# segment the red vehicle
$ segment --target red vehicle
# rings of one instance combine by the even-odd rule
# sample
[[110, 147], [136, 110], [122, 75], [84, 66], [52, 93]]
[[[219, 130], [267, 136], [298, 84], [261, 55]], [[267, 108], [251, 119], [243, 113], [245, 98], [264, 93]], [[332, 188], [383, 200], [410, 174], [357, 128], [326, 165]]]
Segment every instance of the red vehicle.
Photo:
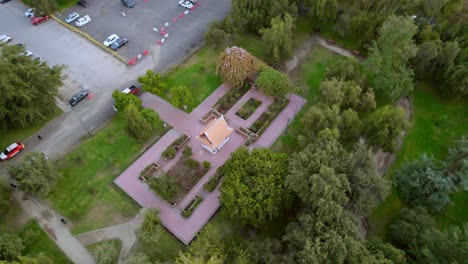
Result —
[[139, 91], [139, 88], [134, 85], [131, 86], [123, 90], [122, 89], [122, 93], [126, 94], [130, 94], [137, 95]]
[[21, 142], [16, 142], [7, 147], [5, 151], [1, 153], [0, 154], [0, 161], [5, 161], [10, 159], [20, 152], [25, 148], [24, 144], [20, 143]]
[[47, 15], [45, 16], [36, 16], [31, 18], [31, 22], [33, 25], [37, 25], [42, 23], [48, 20], [49, 18], [49, 16]]

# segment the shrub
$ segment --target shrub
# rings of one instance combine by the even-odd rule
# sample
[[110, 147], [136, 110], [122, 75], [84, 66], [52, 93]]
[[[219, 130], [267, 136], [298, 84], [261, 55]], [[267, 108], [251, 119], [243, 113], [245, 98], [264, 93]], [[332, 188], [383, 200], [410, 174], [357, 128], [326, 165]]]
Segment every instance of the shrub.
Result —
[[191, 168], [195, 168], [193, 169], [199, 168], [200, 164], [199, 162], [191, 158], [190, 158], [185, 161], [185, 165], [186, 165]]
[[192, 148], [188, 146], [186, 146], [183, 151], [183, 155], [188, 157], [192, 155]]
[[211, 192], [215, 189], [219, 182], [219, 178], [216, 176], [212, 177], [207, 183], [205, 183], [204, 187], [207, 191]]
[[203, 161], [202, 166], [203, 164], [203, 168], [208, 169], [211, 167], [211, 163], [207, 161]]
[[163, 158], [168, 159], [169, 159], [169, 160], [174, 158], [176, 154], [176, 151], [171, 147], [168, 148], [164, 151], [162, 153]]
[[167, 200], [171, 200], [174, 195], [178, 192], [178, 188], [173, 178], [164, 173], [165, 174], [163, 174], [157, 178], [150, 178], [148, 181], [150, 188], [160, 195], [162, 197]]

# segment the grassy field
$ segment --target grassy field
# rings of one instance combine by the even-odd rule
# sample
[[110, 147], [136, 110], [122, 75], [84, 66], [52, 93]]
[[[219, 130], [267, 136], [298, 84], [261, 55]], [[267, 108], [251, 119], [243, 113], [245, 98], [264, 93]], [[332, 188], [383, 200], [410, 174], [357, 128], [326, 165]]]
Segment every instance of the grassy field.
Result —
[[99, 246], [104, 245], [110, 244], [115, 250], [116, 254], [113, 256], [114, 260], [113, 263], [117, 263], [120, 253], [122, 245], [122, 241], [118, 239], [110, 239], [112, 240], [108, 240], [100, 242], [90, 245], [86, 246], [87, 250], [96, 258], [96, 252]]
[[[57, 162], [57, 166], [63, 177], [58, 183], [56, 189], [50, 196], [48, 200], [59, 211], [72, 221], [73, 226], [72, 230], [75, 234], [110, 225], [127, 220], [138, 212], [139, 206], [113, 183], [114, 179], [136, 159], [141, 152], [144, 143], [129, 136], [125, 131], [125, 121], [121, 116], [117, 116], [91, 139], [87, 140], [61, 160]], [[154, 141], [167, 131], [161, 124], [155, 135]]]
[[217, 52], [213, 51], [206, 47], [204, 47], [196, 53], [184, 63], [178, 66], [167, 74], [165, 78], [169, 89], [176, 86], [186, 86], [191, 90], [194, 99], [192, 103], [187, 106], [187, 111], [190, 112], [206, 98], [217, 88], [221, 85], [222, 82], [220, 77], [216, 75], [216, 64], [218, 56]]
[[267, 45], [258, 35], [243, 33], [241, 33], [236, 41], [235, 45], [243, 48], [253, 55], [262, 60], [268, 63], [270, 62], [270, 57], [268, 54], [268, 49]]
[[[456, 100], [444, 98], [440, 95], [427, 83], [421, 83], [414, 92], [412, 99], [413, 101], [414, 113], [411, 126], [404, 140], [402, 147], [398, 153], [396, 161], [391, 166], [387, 174], [387, 178], [391, 179], [396, 170], [407, 160], [413, 160], [419, 157], [422, 153], [426, 153], [440, 159], [445, 158], [449, 147], [453, 141], [460, 138], [464, 135], [468, 136], [468, 127], [463, 125], [468, 123], [468, 100]], [[374, 211], [370, 218], [370, 222], [372, 229], [372, 235], [381, 235], [385, 236], [385, 227], [395, 218], [399, 211], [404, 205], [399, 199], [394, 189], [392, 194], [378, 207]], [[434, 216], [437, 223], [442, 229], [451, 224], [458, 224], [468, 221], [468, 217], [466, 213], [466, 202], [468, 199], [468, 192], [460, 192], [452, 195], [454, 204], [448, 207], [442, 212]]]
[[135, 254], [140, 252], [146, 254], [154, 264], [156, 262], [159, 263], [173, 261], [178, 254], [180, 250], [184, 250], [184, 245], [175, 238], [165, 229], [163, 229], [162, 235], [157, 243], [146, 243], [139, 239], [138, 240], [135, 249]]
[[318, 88], [320, 83], [325, 76], [327, 68], [334, 64], [346, 59], [346, 58], [323, 47], [317, 45], [311, 52], [303, 64], [299, 66], [299, 70], [291, 75], [296, 84], [305, 87], [302, 94], [308, 101], [296, 117], [289, 125], [286, 131], [275, 143], [272, 148], [275, 150], [290, 153], [297, 151], [299, 147], [297, 140], [297, 136], [302, 132], [302, 125], [300, 121], [301, 118], [307, 109], [313, 104], [317, 103], [317, 97], [319, 92]]
[[38, 131], [43, 127], [50, 121], [55, 118], [59, 116], [62, 112], [59, 108], [56, 108], [54, 112], [44, 121], [34, 125], [22, 128], [12, 129], [11, 129], [6, 132], [2, 132], [2, 136], [0, 138], [0, 147], [2, 151], [13, 142], [23, 141]]

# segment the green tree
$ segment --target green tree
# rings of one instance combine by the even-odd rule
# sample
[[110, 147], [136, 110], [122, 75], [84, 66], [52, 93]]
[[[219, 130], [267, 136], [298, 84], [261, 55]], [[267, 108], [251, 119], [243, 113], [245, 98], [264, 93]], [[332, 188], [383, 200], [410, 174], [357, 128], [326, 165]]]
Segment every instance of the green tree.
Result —
[[220, 21], [215, 21], [211, 23], [209, 28], [204, 37], [206, 43], [211, 49], [215, 50], [224, 49], [232, 45], [232, 44], [236, 39], [236, 34], [237, 30], [234, 25], [234, 23], [231, 16], [227, 16], [224, 20]]
[[125, 260], [124, 264], [152, 264], [149, 257], [146, 255], [142, 253], [137, 253], [133, 255], [132, 256]]
[[27, 192], [41, 197], [45, 197], [55, 188], [57, 180], [62, 176], [56, 172], [51, 162], [46, 159], [41, 153], [33, 152], [26, 155], [20, 163], [9, 168], [9, 172], [12, 176], [20, 185], [23, 190]]
[[153, 130], [153, 125], [149, 122], [138, 108], [134, 104], [130, 104], [125, 108], [125, 112], [126, 128], [130, 135], [137, 139], [144, 140], [151, 138]]
[[378, 109], [370, 114], [364, 121], [364, 131], [366, 135], [368, 140], [370, 144], [381, 146], [386, 152], [394, 151], [396, 138], [405, 130], [408, 125], [405, 119], [405, 115], [404, 110], [400, 107], [394, 107], [388, 105]]
[[153, 131], [160, 125], [161, 121], [160, 117], [159, 116], [154, 110], [149, 108], [145, 108], [140, 111], [143, 117], [151, 126], [153, 130]]
[[58, 8], [56, 0], [34, 0], [30, 3], [32, 3], [32, 7], [33, 7], [38, 11], [35, 11], [35, 14], [38, 15], [48, 15], [58, 10]]
[[262, 39], [268, 46], [269, 54], [271, 55], [274, 62], [278, 62], [283, 58], [290, 56], [293, 50], [294, 34], [293, 36], [295, 24], [294, 17], [289, 14], [285, 14], [284, 18], [280, 17], [276, 17], [271, 19], [271, 28], [266, 28], [260, 29], [259, 33], [262, 35]]
[[24, 246], [20, 237], [17, 236], [17, 235], [5, 232], [5, 233], [0, 234], [0, 260], [12, 261], [13, 260], [20, 256], [21, 256], [21, 252], [24, 250]]
[[374, 88], [378, 91], [382, 92], [391, 98], [395, 100], [407, 95], [413, 90], [413, 82], [412, 84], [413, 71], [407, 67], [408, 61], [416, 55], [418, 49], [412, 38], [417, 33], [417, 27], [409, 17], [390, 16], [383, 24], [379, 31], [379, 36], [378, 40], [373, 42], [367, 62], [367, 69], [372, 73], [374, 81]]
[[122, 111], [130, 104], [136, 105], [139, 110], [142, 106], [142, 102], [141, 99], [134, 95], [130, 94], [125, 94], [118, 90], [116, 90], [112, 93], [112, 97], [114, 100], [114, 106], [118, 111]]
[[12, 190], [2, 181], [0, 181], [0, 215], [6, 215], [9, 209], [11, 204], [11, 200]]
[[158, 216], [159, 212], [155, 209], [147, 209], [144, 214], [144, 219], [140, 228], [140, 236], [143, 241], [147, 243], [156, 243], [161, 237], [163, 231], [163, 227], [161, 225], [160, 220]]
[[221, 187], [221, 194], [220, 198], [221, 202], [224, 207], [224, 213], [231, 219], [239, 221], [243, 224], [259, 227], [281, 214], [282, 209], [286, 208], [290, 200], [290, 195], [284, 184], [284, 179], [287, 173], [287, 166], [288, 162], [287, 155], [274, 152], [268, 149], [255, 149], [249, 153], [247, 149], [242, 148], [237, 150], [232, 154], [230, 159], [226, 162], [223, 168], [224, 175]]
[[28, 257], [20, 256], [18, 257], [18, 261], [13, 261], [8, 263], [1, 261], [0, 262], [2, 264], [54, 264], [54, 262], [48, 257], [41, 253], [41, 254], [38, 255], [34, 257]]
[[347, 176], [351, 191], [348, 195], [349, 201], [346, 208], [357, 216], [362, 216], [369, 215], [372, 209], [376, 207], [388, 194], [390, 185], [387, 180], [378, 174], [376, 162], [375, 162], [372, 151], [368, 148], [364, 140], [361, 140], [355, 144], [354, 149], [350, 155], [350, 158], [348, 163]]
[[362, 128], [362, 123], [358, 116], [357, 112], [351, 109], [345, 109], [341, 114], [341, 123], [339, 127], [340, 129], [340, 137], [345, 140], [354, 140], [358, 138], [361, 134]]
[[110, 264], [115, 263], [115, 260], [119, 253], [117, 249], [113, 244], [114, 243], [100, 243], [96, 248], [93, 253], [94, 253], [95, 259], [97, 264]]
[[147, 70], [147, 72], [143, 75], [137, 78], [137, 81], [142, 84], [142, 89], [147, 92], [149, 92], [156, 95], [161, 96], [165, 94], [167, 86], [162, 75], [151, 70]]
[[63, 66], [55, 66], [51, 68], [45, 63], [40, 63], [26, 56], [19, 54], [25, 52], [24, 48], [19, 47], [15, 45], [3, 45], [0, 51], [0, 70], [1, 74], [0, 85], [0, 122], [0, 129], [5, 130], [15, 128], [28, 126], [46, 120], [56, 109], [55, 97], [58, 96], [58, 88], [63, 85], [62, 80], [61, 73]]
[[394, 178], [395, 184], [399, 192], [401, 198], [407, 203], [412, 206], [423, 206], [432, 212], [437, 212], [443, 209], [447, 204], [451, 203], [449, 194], [457, 189], [452, 179], [444, 174], [442, 165], [432, 157], [428, 157], [424, 153], [419, 159], [412, 162], [405, 163], [396, 174]]
[[380, 257], [383, 257], [391, 261], [391, 263], [398, 264], [406, 264], [405, 252], [396, 248], [392, 244], [388, 243], [384, 243], [380, 238], [374, 238], [366, 241], [366, 246], [369, 251], [380, 260], [383, 259]]
[[290, 80], [287, 75], [281, 72], [275, 70], [271, 68], [268, 68], [261, 71], [256, 80], [256, 83], [258, 86], [265, 94], [279, 97], [283, 97], [291, 91], [292, 85]]
[[327, 105], [336, 105], [341, 108], [344, 98], [344, 89], [343, 87], [345, 82], [344, 81], [333, 78], [331, 79], [327, 79], [321, 82], [319, 88], [321, 95], [322, 101]]
[[464, 96], [468, 95], [468, 78], [465, 77], [468, 76], [468, 63], [464, 62], [463, 64], [458, 64], [448, 69], [444, 74], [444, 79], [441, 86], [443, 93], [453, 95]]
[[176, 107], [181, 108], [191, 104], [193, 100], [193, 97], [191, 91], [185, 86], [175, 86], [177, 87], [173, 87], [170, 89], [171, 97], [171, 104]]
[[207, 263], [214, 264], [220, 264], [225, 263], [226, 255], [225, 251], [226, 251], [221, 235], [215, 227], [211, 225], [207, 225], [192, 244], [188, 251], [180, 251], [179, 255], [176, 259], [176, 264], [203, 264]]
[[216, 71], [220, 74], [224, 82], [233, 86], [234, 87], [239, 87], [243, 85], [245, 80], [248, 76], [257, 72], [262, 68], [266, 67], [263, 62], [262, 62], [242, 48], [235, 46], [228, 48], [220, 55]]
[[304, 131], [306, 131], [308, 138], [312, 140], [317, 136], [319, 132], [327, 128], [330, 129], [336, 129], [341, 123], [340, 109], [337, 105], [327, 106], [321, 105], [320, 107], [312, 106], [307, 110], [301, 120], [304, 127]]
[[358, 61], [358, 60], [354, 58], [350, 58], [343, 61], [339, 61], [335, 63], [329, 68], [327, 69], [326, 74], [326, 79], [331, 79], [335, 78], [340, 80], [351, 81], [356, 83], [363, 88], [367, 88], [367, 78], [364, 73], [364, 69], [363, 64]]
[[318, 1], [313, 1], [311, 8], [310, 13], [314, 19], [318, 19], [317, 20], [320, 25], [324, 25], [335, 20], [337, 14], [338, 8], [338, 1], [336, 0], [316, 0]]
[[449, 152], [447, 157], [445, 161], [445, 175], [452, 179], [455, 185], [460, 187], [458, 188], [462, 190], [466, 190], [468, 186], [468, 139], [463, 137], [459, 140], [455, 140], [455, 145], [449, 148]]

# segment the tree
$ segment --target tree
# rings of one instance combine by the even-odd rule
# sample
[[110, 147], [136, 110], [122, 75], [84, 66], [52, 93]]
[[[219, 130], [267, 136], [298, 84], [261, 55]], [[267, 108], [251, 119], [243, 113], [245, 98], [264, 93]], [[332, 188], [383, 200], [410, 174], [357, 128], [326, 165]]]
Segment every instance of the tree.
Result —
[[21, 238], [14, 234], [9, 233], [5, 232], [5, 233], [0, 234], [0, 260], [12, 261], [13, 260], [20, 256], [21, 256], [21, 252], [25, 249], [24, 248]]
[[468, 186], [468, 139], [463, 137], [459, 140], [455, 140], [455, 144], [453, 147], [449, 148], [449, 152], [445, 162], [445, 175], [449, 177], [460, 190], [466, 190]]
[[160, 125], [161, 121], [160, 117], [159, 116], [153, 109], [149, 108], [144, 108], [146, 109], [140, 110], [141, 114], [146, 121], [151, 125], [153, 131]]
[[125, 109], [125, 114], [126, 126], [127, 130], [130, 134], [132, 136], [137, 139], [144, 140], [151, 138], [153, 130], [153, 126], [149, 121], [145, 119], [145, 117], [139, 109], [133, 104], [129, 104]]
[[228, 48], [223, 52], [221, 53], [217, 67], [217, 74], [220, 74], [224, 82], [228, 83], [234, 87], [238, 87], [243, 85], [246, 78], [251, 74], [257, 73], [260, 69], [265, 67], [264, 63], [259, 60], [253, 56], [244, 49], [239, 47], [235, 46]]
[[261, 71], [256, 80], [258, 86], [265, 94], [280, 97], [284, 97], [288, 93], [289, 93], [292, 87], [292, 84], [287, 75], [271, 68], [268, 68]]
[[46, 63], [41, 63], [19, 53], [25, 53], [24, 48], [13, 45], [3, 45], [0, 54], [0, 69], [1, 75], [0, 90], [0, 129], [3, 130], [22, 127], [33, 125], [45, 120], [56, 110], [55, 98], [58, 94], [58, 88], [63, 85], [62, 80], [61, 73], [63, 66], [55, 66], [50, 68]]
[[32, 152], [27, 154], [20, 163], [11, 167], [9, 172], [16, 181], [20, 184], [22, 189], [27, 192], [40, 197], [45, 197], [55, 188], [57, 180], [62, 176], [58, 173], [57, 173], [50, 162], [40, 153]]
[[137, 77], [137, 81], [142, 84], [142, 88], [143, 90], [159, 96], [161, 96], [166, 92], [166, 88], [167, 86], [162, 75], [151, 70], [146, 70], [148, 71], [144, 75]]
[[312, 106], [307, 110], [301, 120], [306, 132], [309, 139], [314, 139], [317, 134], [321, 131], [327, 128], [330, 129], [336, 129], [341, 122], [340, 110], [337, 105], [327, 106], [321, 105], [320, 107]]
[[345, 109], [341, 114], [341, 123], [339, 127], [340, 129], [340, 137], [343, 139], [348, 140], [352, 140], [356, 139], [360, 136], [362, 129], [362, 123], [359, 118], [357, 112], [351, 109]]
[[407, 203], [412, 206], [423, 206], [432, 212], [437, 212], [443, 209], [447, 204], [451, 203], [449, 194], [455, 190], [456, 190], [455, 185], [452, 179], [444, 174], [441, 164], [432, 158], [424, 154], [419, 159], [412, 162], [405, 163], [396, 174], [394, 178], [395, 184], [399, 192], [401, 198]]
[[152, 264], [148, 256], [142, 253], [137, 253], [133, 255], [126, 260], [125, 261], [124, 263], [127, 264]]
[[134, 95], [130, 94], [125, 94], [118, 90], [116, 90], [112, 93], [112, 97], [114, 100], [114, 107], [119, 111], [123, 111], [130, 104], [136, 105], [139, 110], [142, 106], [142, 102], [141, 99]]
[[325, 201], [332, 201], [336, 203], [340, 206], [344, 206], [348, 200], [346, 193], [350, 193], [350, 187], [345, 174], [348, 157], [346, 152], [336, 139], [329, 134], [325, 133], [321, 133], [312, 144], [306, 146], [304, 150], [292, 156], [289, 163], [289, 173], [286, 179], [286, 184], [289, 189], [295, 192], [304, 203], [310, 206], [319, 207], [318, 204]]
[[160, 223], [160, 220], [158, 216], [158, 210], [154, 209], [147, 209], [144, 214], [144, 219], [140, 229], [140, 236], [143, 241], [147, 243], [156, 243], [160, 238], [163, 231], [163, 229]]
[[6, 215], [10, 207], [11, 201], [12, 189], [7, 186], [4, 182], [0, 181], [0, 215]]
[[339, 61], [335, 63], [329, 68], [327, 69], [326, 74], [326, 79], [333, 79], [333, 78], [346, 81], [352, 81], [364, 88], [367, 88], [367, 78], [364, 73], [364, 68], [362, 64], [358, 60], [354, 58], [350, 58], [343, 61]]
[[337, 14], [338, 8], [338, 1], [336, 0], [320, 0], [316, 1], [313, 1], [310, 12], [313, 18], [318, 20], [319, 24], [324, 25], [335, 20]]
[[193, 100], [193, 97], [191, 91], [185, 86], [175, 86], [177, 87], [173, 87], [170, 89], [171, 97], [171, 104], [176, 107], [181, 108], [191, 104]]
[[1, 264], [54, 264], [54, 262], [48, 257], [41, 253], [35, 257], [28, 257], [20, 256], [18, 257], [18, 261], [13, 261], [8, 263], [6, 262], [0, 261]]
[[372, 255], [376, 256], [379, 260], [383, 260], [383, 258], [387, 259], [391, 261], [391, 263], [398, 264], [406, 264], [405, 252], [401, 250], [398, 249], [391, 244], [387, 243], [385, 243], [379, 238], [372, 238], [374, 239], [367, 240], [366, 243], [366, 247], [370, 252]]
[[113, 244], [114, 243], [101, 243], [95, 248], [94, 253], [95, 259], [97, 264], [111, 264], [115, 262], [116, 255], [117, 257], [119, 253], [117, 249]]
[[207, 263], [214, 264], [220, 264], [225, 263], [225, 246], [222, 240], [221, 235], [217, 229], [211, 225], [207, 225], [192, 244], [188, 251], [180, 251], [179, 255], [176, 259], [176, 264], [203, 264]]
[[389, 183], [377, 173], [377, 167], [371, 150], [367, 146], [364, 140], [361, 140], [355, 144], [353, 152], [352, 152], [348, 163], [347, 176], [351, 191], [348, 195], [349, 201], [347, 205], [347, 209], [358, 217], [368, 215], [370, 214], [372, 209], [377, 206], [379, 202], [385, 198], [389, 191]]
[[268, 46], [270, 56], [271, 55], [274, 62], [278, 62], [282, 58], [290, 56], [293, 50], [294, 37], [293, 33], [294, 33], [295, 22], [293, 17], [289, 14], [285, 14], [284, 18], [280, 17], [276, 17], [271, 19], [271, 28], [266, 28], [260, 29], [259, 33], [262, 35], [262, 39]]
[[32, 1], [32, 7], [36, 9], [35, 14], [40, 15], [48, 15], [58, 10], [57, 2], [54, 0], [36, 0]]
[[465, 77], [468, 76], [468, 63], [464, 62], [466, 63], [456, 65], [450, 68], [446, 71], [444, 75], [444, 79], [442, 83], [442, 90], [445, 94], [456, 95], [465, 97], [468, 93], [468, 78]]
[[392, 15], [385, 21], [379, 31], [379, 36], [378, 40], [373, 42], [367, 62], [367, 69], [372, 73], [374, 80], [374, 86], [376, 90], [382, 92], [391, 98], [395, 100], [407, 95], [413, 90], [412, 78], [414, 74], [412, 70], [407, 67], [408, 61], [416, 55], [417, 48], [412, 38], [417, 33], [417, 29], [410, 17], [398, 17]]
[[321, 82], [319, 88], [323, 102], [327, 105], [336, 105], [340, 108], [342, 104], [344, 99], [344, 91], [343, 84], [344, 86], [344, 81], [333, 78], [331, 79], [327, 79]]
[[204, 37], [206, 43], [211, 49], [215, 50], [224, 49], [228, 47], [233, 43], [236, 38], [237, 29], [235, 28], [233, 20], [231, 16], [227, 16], [224, 20], [220, 21], [215, 21], [211, 23], [209, 28]]
[[249, 153], [247, 149], [243, 148], [237, 150], [231, 154], [231, 158], [226, 162], [223, 168], [224, 175], [221, 187], [221, 193], [220, 200], [225, 209], [224, 212], [228, 217], [244, 224], [260, 227], [267, 222], [280, 215], [282, 209], [288, 206], [290, 199], [290, 195], [284, 183], [284, 179], [287, 173], [287, 169], [288, 159], [286, 154], [274, 152], [268, 149], [255, 149]]
[[394, 107], [388, 105], [378, 109], [370, 114], [364, 121], [364, 131], [368, 140], [371, 144], [381, 146], [386, 152], [394, 151], [395, 145], [395, 140], [407, 126], [407, 122], [405, 119], [405, 113], [401, 107]]

